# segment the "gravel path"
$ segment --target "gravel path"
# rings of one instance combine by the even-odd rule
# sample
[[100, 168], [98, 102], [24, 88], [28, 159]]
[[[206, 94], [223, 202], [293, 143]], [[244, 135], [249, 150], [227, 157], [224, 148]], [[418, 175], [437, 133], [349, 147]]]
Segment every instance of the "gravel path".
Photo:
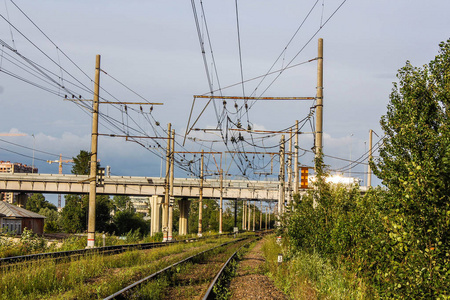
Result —
[[232, 295], [231, 299], [288, 299], [286, 295], [279, 290], [268, 277], [264, 275], [264, 262], [265, 262], [262, 251], [262, 246], [265, 240], [259, 240], [254, 248], [247, 253], [239, 263], [237, 267], [237, 273], [230, 283], [230, 290]]

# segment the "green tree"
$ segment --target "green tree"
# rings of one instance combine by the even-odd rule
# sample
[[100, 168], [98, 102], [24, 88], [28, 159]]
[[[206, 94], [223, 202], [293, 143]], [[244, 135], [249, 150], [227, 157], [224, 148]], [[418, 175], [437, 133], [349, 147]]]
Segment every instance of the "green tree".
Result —
[[[219, 206], [216, 200], [210, 199], [203, 199], [202, 224], [202, 232], [205, 233], [209, 231], [214, 231], [218, 232], [219, 228]], [[198, 205], [199, 203], [197, 199], [195, 201], [191, 201], [189, 217], [188, 223], [188, 228], [190, 233], [198, 233]]]
[[[88, 211], [88, 207], [89, 197], [86, 195], [66, 195], [65, 200], [66, 204], [61, 213], [61, 225], [64, 231], [70, 233], [82, 232], [87, 229]], [[110, 213], [112, 204], [110, 199], [107, 195], [96, 196], [96, 231], [101, 232], [101, 231], [110, 232], [114, 230], [110, 225], [111, 218]]]
[[111, 230], [115, 230], [110, 226], [111, 218], [111, 212], [113, 205], [111, 199], [106, 195], [101, 195], [96, 197], [96, 231], [101, 232], [111, 232]]
[[75, 157], [73, 157], [73, 161], [74, 163], [71, 172], [73, 173], [71, 174], [82, 175], [89, 175], [90, 173], [90, 165], [91, 153], [87, 151], [83, 150], [80, 150], [80, 153]]
[[28, 199], [26, 205], [26, 209], [37, 213], [43, 208], [48, 208], [52, 210], [57, 210], [57, 207], [53, 204], [47, 201], [44, 196], [40, 193], [33, 193]]
[[[87, 221], [88, 215], [89, 197], [86, 195], [72, 195], [70, 196], [66, 196], [66, 206], [64, 207], [61, 219], [63, 229], [68, 232], [80, 232], [87, 229]], [[113, 230], [110, 225], [111, 218], [110, 213], [113, 206], [109, 196], [103, 195], [102, 196], [98, 195], [96, 198], [96, 217], [95, 226], [96, 231], [105, 231], [109, 232]], [[78, 175], [90, 175], [90, 163], [91, 153], [81, 149], [80, 152], [77, 156], [73, 158], [74, 164], [71, 173]]]
[[113, 218], [113, 222], [117, 229], [117, 233], [122, 235], [132, 231], [140, 230], [138, 231], [142, 234], [147, 234], [149, 231], [149, 224], [145, 221], [141, 215], [134, 212], [130, 210], [123, 210], [125, 211], [120, 211], [115, 214]]
[[58, 224], [59, 214], [56, 210], [45, 207], [46, 208], [41, 208], [38, 213], [41, 215], [45, 216], [46, 218], [44, 221], [44, 232], [48, 233], [52, 233], [60, 231], [59, 225]]
[[121, 211], [132, 207], [132, 204], [129, 196], [119, 195], [115, 195], [112, 200], [112, 202], [113, 206], [116, 211]]
[[374, 172], [388, 189], [389, 200], [387, 208], [392, 212], [386, 225], [389, 236], [388, 242], [391, 268], [386, 272], [384, 282], [388, 282], [387, 287], [389, 291], [413, 298], [435, 298], [443, 293], [449, 295], [450, 277], [448, 270], [450, 262], [450, 123], [449, 115], [450, 93], [450, 40], [440, 44], [440, 52], [433, 61], [421, 68], [412, 66], [408, 61], [398, 74], [398, 84], [394, 84], [387, 113], [381, 120], [381, 126], [386, 134]]
[[87, 217], [87, 208], [86, 201], [83, 200], [81, 195], [65, 195], [65, 205], [61, 213], [61, 225], [64, 231], [69, 233], [73, 233], [82, 232], [86, 229]]

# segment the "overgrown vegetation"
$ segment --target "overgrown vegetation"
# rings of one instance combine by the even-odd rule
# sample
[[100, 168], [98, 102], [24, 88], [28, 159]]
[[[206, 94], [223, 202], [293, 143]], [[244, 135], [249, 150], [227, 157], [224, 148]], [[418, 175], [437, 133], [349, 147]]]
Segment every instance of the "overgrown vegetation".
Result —
[[[375, 173], [388, 189], [372, 189], [362, 197], [356, 187], [347, 187], [325, 183], [324, 179], [327, 175], [321, 157], [317, 162], [317, 180], [314, 189], [301, 198], [297, 196], [290, 219], [284, 220], [285, 236], [290, 240], [293, 256], [306, 255], [312, 258], [317, 256], [327, 264], [339, 269], [343, 267], [355, 276], [355, 282], [365, 282], [372, 290], [371, 295], [377, 295], [382, 298], [427, 299], [448, 299], [450, 295], [450, 117], [448, 110], [450, 103], [450, 40], [440, 45], [440, 52], [433, 61], [421, 68], [412, 67], [409, 62], [398, 73], [399, 83], [394, 85], [386, 115], [382, 117], [381, 124], [385, 133], [384, 143], [380, 149], [380, 159], [371, 163]], [[316, 291], [322, 290], [314, 285]]]
[[[312, 252], [300, 251], [287, 247], [287, 243], [277, 244], [274, 236], [270, 236], [264, 240], [263, 250], [266, 261], [265, 271], [268, 275], [282, 291], [292, 299], [368, 299], [375, 298], [368, 291], [362, 280], [355, 278], [354, 274], [348, 271], [344, 267], [333, 265], [330, 260], [324, 258], [316, 252]], [[278, 257], [281, 253], [283, 262], [279, 264]]]
[[[145, 251], [140, 250], [130, 251], [115, 255], [108, 256], [93, 254], [88, 257], [67, 259], [69, 261], [56, 263], [52, 260], [38, 261], [13, 266], [8, 269], [3, 269], [0, 278], [0, 299], [83, 299], [102, 298], [115, 292], [126, 286], [134, 281], [163, 268], [183, 258], [211, 247], [212, 241], [201, 241], [192, 243], [180, 243], [161, 248], [157, 248]], [[217, 239], [213, 242], [220, 244], [228, 239]]]

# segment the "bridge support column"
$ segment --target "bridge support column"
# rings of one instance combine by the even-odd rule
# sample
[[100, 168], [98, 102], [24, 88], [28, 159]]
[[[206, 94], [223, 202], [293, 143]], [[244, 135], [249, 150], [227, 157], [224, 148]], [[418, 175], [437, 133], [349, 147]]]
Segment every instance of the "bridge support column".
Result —
[[179, 235], [187, 235], [188, 233], [188, 214], [190, 205], [190, 201], [186, 198], [183, 198], [178, 201], [180, 211], [179, 228]]
[[150, 232], [153, 237], [156, 233], [161, 232], [161, 206], [163, 199], [161, 196], [154, 195], [150, 197], [151, 215], [151, 225]]

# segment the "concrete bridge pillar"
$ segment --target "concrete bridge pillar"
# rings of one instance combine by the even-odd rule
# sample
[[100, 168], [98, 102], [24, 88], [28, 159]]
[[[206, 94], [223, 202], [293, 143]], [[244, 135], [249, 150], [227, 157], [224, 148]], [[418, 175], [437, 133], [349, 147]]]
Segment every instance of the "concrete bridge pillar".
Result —
[[156, 233], [161, 232], [161, 206], [163, 199], [161, 196], [154, 195], [150, 197], [151, 215], [151, 227], [150, 229], [152, 237]]
[[187, 198], [183, 198], [178, 201], [179, 205], [180, 212], [179, 227], [179, 235], [187, 235], [188, 233], [188, 216], [190, 204], [190, 202]]

